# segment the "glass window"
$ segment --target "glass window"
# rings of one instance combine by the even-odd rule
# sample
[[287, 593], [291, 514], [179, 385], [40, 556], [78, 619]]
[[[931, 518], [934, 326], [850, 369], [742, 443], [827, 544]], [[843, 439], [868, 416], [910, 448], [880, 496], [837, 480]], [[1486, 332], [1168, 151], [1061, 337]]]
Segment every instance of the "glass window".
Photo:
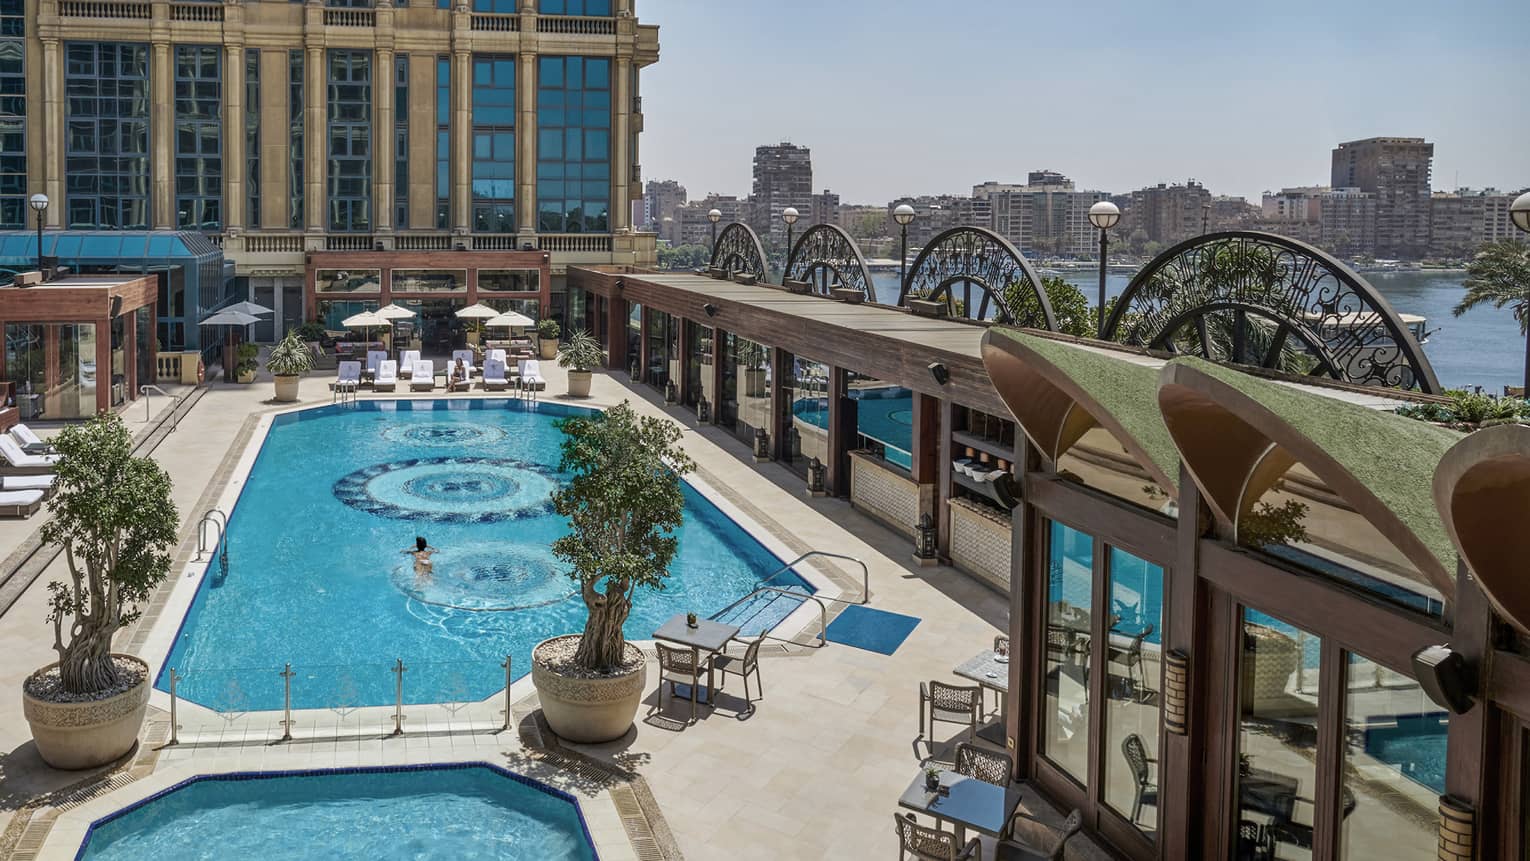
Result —
[[29, 210], [26, 203], [28, 195], [26, 149], [26, 81], [24, 73], [24, 21], [21, 0], [0, 0], [0, 229], [26, 228]]
[[848, 389], [856, 405], [857, 448], [905, 470], [912, 469], [912, 425], [913, 395], [910, 390], [850, 371]]
[[466, 277], [466, 270], [414, 270], [394, 269], [390, 275], [390, 291], [394, 293], [404, 293], [465, 292], [467, 288]]
[[315, 292], [328, 293], [381, 293], [381, 270], [321, 270], [315, 272]]
[[768, 436], [774, 437], [772, 425], [773, 416], [771, 351], [769, 347], [728, 333], [726, 337], [726, 359], [723, 394], [720, 417], [723, 424], [733, 428], [738, 436], [752, 445], [755, 429], [764, 429]]
[[532, 269], [523, 270], [478, 270], [477, 284], [479, 292], [540, 292], [540, 270]]
[[304, 165], [306, 154], [304, 147], [304, 54], [302, 50], [291, 50], [289, 54], [288, 102], [289, 114], [290, 179], [289, 193], [290, 207], [289, 225], [293, 228], [302, 228], [305, 222]]
[[611, 67], [607, 58], [561, 57], [539, 57], [537, 199], [538, 231], [553, 233], [606, 232], [609, 228], [611, 163], [609, 155]]
[[475, 55], [473, 59], [472, 100], [472, 215], [474, 232], [515, 233], [517, 228], [514, 198], [516, 154], [515, 136], [516, 58], [508, 55]]
[[216, 232], [222, 228], [222, 177], [221, 52], [219, 46], [174, 45], [176, 223], [180, 228]]
[[1045, 695], [1042, 746], [1044, 755], [1080, 783], [1087, 784], [1088, 749], [1090, 730], [1089, 678], [1092, 623], [1093, 541], [1090, 536], [1053, 521], [1049, 528], [1047, 627], [1045, 654]]
[[1102, 427], [1097, 426], [1090, 429], [1057, 460], [1056, 471], [1059, 476], [1133, 504], [1172, 517], [1177, 517], [1178, 505], [1156, 483], [1112, 433]]
[[1243, 614], [1239, 691], [1238, 821], [1236, 825], [1239, 858], [1308, 859], [1312, 857], [1319, 689], [1316, 681], [1321, 645], [1320, 638], [1249, 608]]
[[[317, 304], [317, 318], [328, 331], [347, 331], [343, 324], [344, 320], [359, 313], [378, 310], [380, 304], [375, 300], [320, 300]], [[360, 339], [360, 334], [346, 336], [350, 338]]]
[[1164, 569], [1117, 548], [1109, 548], [1108, 569], [1111, 610], [1107, 650], [1105, 769], [1104, 801], [1149, 835], [1156, 831], [1158, 804], [1158, 761], [1160, 716], [1162, 616], [1164, 592]]
[[[149, 70], [148, 45], [138, 44], [72, 42], [66, 44], [65, 218], [69, 228], [145, 229], [149, 228]], [[194, 133], [188, 143], [192, 149], [217, 146], [217, 138]], [[181, 134], [177, 134], [176, 152], [181, 151]]]
[[409, 55], [400, 55], [395, 58], [394, 83], [395, 104], [394, 109], [394, 194], [395, 200], [394, 229], [405, 229], [409, 227], [409, 135], [408, 131], [409, 117]]
[[705, 399], [709, 409], [715, 409], [718, 400], [713, 371], [713, 343], [715, 329], [688, 321], [684, 323], [688, 328], [689, 354], [686, 358], [686, 390], [684, 394], [684, 405], [699, 410], [699, 401]]
[[785, 382], [789, 388], [790, 420], [783, 445], [783, 457], [788, 466], [800, 474], [805, 475], [810, 461], [815, 458], [825, 464], [828, 459], [827, 435], [829, 370], [828, 365], [794, 356], [789, 359], [789, 366], [782, 371], [789, 374]]
[[648, 313], [648, 348], [649, 366], [645, 371], [645, 381], [662, 392], [671, 377], [669, 364], [666, 360], [669, 331], [674, 319], [666, 313], [650, 309]]
[[260, 213], [260, 143], [259, 136], [260, 114], [260, 50], [248, 49], [245, 55], [245, 103], [244, 108], [246, 165], [244, 183], [247, 205], [246, 225], [253, 228], [261, 226]]
[[538, 10], [541, 15], [609, 16], [613, 14], [611, 0], [539, 0]]
[[371, 230], [372, 101], [371, 52], [356, 50], [330, 50], [328, 56], [328, 182], [329, 230], [343, 232], [367, 232]]
[[1417, 861], [1435, 858], [1435, 841], [1438, 831], [1437, 797], [1444, 794], [1448, 715], [1430, 701], [1416, 681], [1350, 652], [1347, 659], [1343, 788], [1340, 797], [1341, 853], [1346, 861]]
[[436, 228], [445, 229], [449, 226], [450, 212], [450, 124], [451, 104], [450, 99], [451, 65], [448, 56], [438, 56], [436, 78], [436, 108], [437, 122], [436, 145]]

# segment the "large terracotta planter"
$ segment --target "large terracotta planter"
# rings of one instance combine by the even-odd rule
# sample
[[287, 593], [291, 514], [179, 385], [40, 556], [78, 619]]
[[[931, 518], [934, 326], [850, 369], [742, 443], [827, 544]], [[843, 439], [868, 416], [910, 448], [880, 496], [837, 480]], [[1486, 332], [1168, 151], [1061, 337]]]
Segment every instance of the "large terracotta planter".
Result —
[[562, 739], [577, 743], [603, 743], [621, 738], [631, 728], [646, 685], [646, 663], [639, 661], [635, 670], [624, 674], [600, 678], [584, 678], [560, 674], [546, 667], [535, 656], [544, 644], [580, 637], [577, 633], [544, 641], [533, 650], [532, 676], [548, 726]]
[[543, 360], [552, 360], [557, 358], [559, 346], [559, 339], [555, 338], [541, 338], [539, 342], [540, 358]]
[[570, 397], [584, 398], [589, 396], [591, 386], [592, 372], [586, 371], [569, 370], [567, 376], [567, 390]]
[[[144, 667], [143, 681], [127, 691], [111, 698], [79, 703], [61, 703], [37, 699], [23, 691], [24, 714], [30, 725], [34, 741], [43, 760], [54, 768], [69, 770], [95, 768], [115, 761], [131, 751], [135, 744], [144, 719], [150, 691], [148, 665], [134, 656], [118, 654], [114, 657], [136, 662]], [[36, 672], [41, 673], [56, 667], [56, 662]]]
[[279, 402], [294, 402], [298, 400], [299, 385], [301, 376], [275, 376], [274, 380], [275, 390], [275, 400]]

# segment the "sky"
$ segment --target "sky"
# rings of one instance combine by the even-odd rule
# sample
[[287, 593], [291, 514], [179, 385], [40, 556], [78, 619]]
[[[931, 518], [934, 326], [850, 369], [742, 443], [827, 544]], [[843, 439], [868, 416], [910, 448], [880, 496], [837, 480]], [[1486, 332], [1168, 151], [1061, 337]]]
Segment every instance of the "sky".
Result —
[[1435, 144], [1434, 189], [1530, 187], [1530, 0], [1283, 0], [1255, 5], [1247, 0], [774, 0], [634, 0], [639, 21], [660, 26], [661, 60], [641, 73], [645, 128], [640, 144], [644, 179], [678, 179], [694, 199], [713, 193], [748, 195], [755, 146], [786, 140], [812, 148], [815, 192], [830, 188], [848, 203], [881, 204], [902, 195], [965, 193], [981, 181], [1023, 182], [1028, 170], [1057, 169], [1085, 188], [1118, 192], [1194, 178], [1215, 193], [1258, 198], [1264, 189], [1329, 183], [1330, 152], [1337, 142], [1375, 136], [1423, 137]]

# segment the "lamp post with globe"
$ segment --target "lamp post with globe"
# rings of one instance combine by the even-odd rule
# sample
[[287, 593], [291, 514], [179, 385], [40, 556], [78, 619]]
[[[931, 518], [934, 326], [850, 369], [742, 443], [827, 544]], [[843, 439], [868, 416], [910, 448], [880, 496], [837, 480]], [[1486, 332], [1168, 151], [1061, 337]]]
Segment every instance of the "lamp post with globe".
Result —
[[893, 212], [893, 218], [900, 227], [900, 280], [899, 291], [901, 297], [906, 287], [907, 247], [907, 233], [908, 225], [916, 218], [916, 212], [913, 207], [905, 203], [896, 207]]
[[42, 193], [36, 193], [29, 198], [29, 206], [36, 213], [37, 223], [37, 268], [40, 274], [43, 267], [43, 244], [44, 214], [50, 203], [48, 196]]
[[722, 217], [722, 213], [719, 209], [713, 208], [708, 212], [707, 217], [711, 224], [711, 240], [712, 250], [714, 255], [717, 238], [717, 225]]
[[786, 207], [782, 213], [782, 219], [786, 226], [786, 248], [783, 263], [783, 281], [786, 276], [786, 267], [790, 262], [793, 239], [794, 224], [798, 221], [800, 215], [797, 209], [793, 207]]
[[[1515, 227], [1526, 234], [1530, 234], [1530, 190], [1515, 198], [1509, 209], [1511, 220]], [[1525, 367], [1525, 375], [1521, 384], [1526, 387], [1525, 395], [1530, 398], [1530, 335], [1527, 335], [1526, 344]]]
[[1105, 320], [1108, 238], [1108, 231], [1119, 222], [1121, 215], [1119, 208], [1109, 201], [1100, 201], [1091, 207], [1088, 214], [1089, 222], [1100, 231], [1098, 310], [1098, 337], [1104, 338]]

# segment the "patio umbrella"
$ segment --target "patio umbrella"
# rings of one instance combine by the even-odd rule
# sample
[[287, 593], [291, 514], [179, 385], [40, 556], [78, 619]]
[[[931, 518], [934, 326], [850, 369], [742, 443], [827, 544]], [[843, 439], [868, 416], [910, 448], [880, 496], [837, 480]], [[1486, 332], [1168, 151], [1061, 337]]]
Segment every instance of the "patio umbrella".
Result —
[[479, 321], [490, 319], [499, 316], [500, 312], [495, 309], [480, 302], [459, 310], [455, 314], [458, 318]]
[[487, 320], [484, 325], [493, 328], [522, 328], [536, 325], [532, 319], [515, 311], [507, 311]]
[[[416, 313], [408, 308], [395, 303], [391, 303], [375, 311], [378, 316], [387, 319], [391, 329], [397, 320], [416, 317]], [[396, 330], [393, 339], [396, 343]], [[402, 355], [397, 350], [396, 355]]]
[[259, 316], [274, 314], [274, 310], [250, 301], [241, 301], [220, 310], [227, 311], [233, 311], [250, 315]]
[[[250, 314], [230, 309], [223, 309], [201, 320], [199, 325], [208, 326], [243, 327], [259, 322], [258, 318]], [[232, 378], [232, 330], [226, 335], [223, 361], [225, 380]]]
[[366, 311], [343, 320], [341, 324], [350, 329], [360, 328], [365, 331], [367, 340], [370, 340], [370, 328], [391, 326], [390, 320], [374, 311]]

